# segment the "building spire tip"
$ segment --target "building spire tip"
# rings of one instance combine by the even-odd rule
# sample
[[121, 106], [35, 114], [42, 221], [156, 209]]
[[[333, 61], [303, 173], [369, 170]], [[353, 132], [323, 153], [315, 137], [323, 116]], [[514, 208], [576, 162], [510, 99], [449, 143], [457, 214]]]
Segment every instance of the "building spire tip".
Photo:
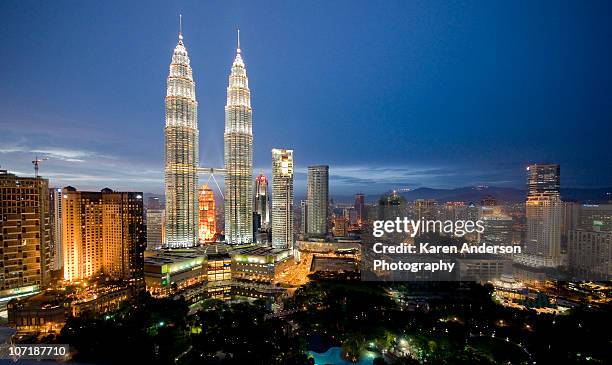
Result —
[[237, 52], [239, 53], [241, 52], [240, 41], [240, 30], [238, 26], [237, 31]]
[[182, 14], [179, 14], [179, 39], [181, 42], [183, 38], [182, 27]]

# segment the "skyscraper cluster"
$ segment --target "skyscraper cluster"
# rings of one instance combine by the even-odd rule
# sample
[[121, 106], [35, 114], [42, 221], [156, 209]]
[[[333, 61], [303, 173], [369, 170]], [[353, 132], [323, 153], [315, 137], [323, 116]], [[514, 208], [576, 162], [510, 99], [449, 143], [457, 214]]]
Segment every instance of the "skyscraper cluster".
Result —
[[[236, 54], [229, 73], [225, 111], [224, 153], [225, 191], [224, 197], [225, 221], [224, 231], [225, 242], [232, 245], [256, 243], [268, 243], [268, 232], [272, 230], [272, 245], [277, 248], [292, 248], [294, 240], [293, 219], [293, 150], [272, 149], [272, 203], [270, 208], [267, 178], [261, 174], [253, 183], [253, 148], [252, 111], [247, 73], [240, 46], [239, 32]], [[165, 245], [170, 248], [192, 247], [201, 242], [211, 241], [214, 234], [214, 199], [211, 194], [201, 190], [199, 202], [197, 193], [198, 145], [197, 104], [192, 70], [181, 30], [178, 43], [174, 50], [167, 83], [165, 143], [165, 184], [166, 202]], [[322, 234], [326, 233], [328, 189], [327, 167], [318, 166], [315, 170], [311, 198], [315, 214], [312, 218], [312, 226]]]

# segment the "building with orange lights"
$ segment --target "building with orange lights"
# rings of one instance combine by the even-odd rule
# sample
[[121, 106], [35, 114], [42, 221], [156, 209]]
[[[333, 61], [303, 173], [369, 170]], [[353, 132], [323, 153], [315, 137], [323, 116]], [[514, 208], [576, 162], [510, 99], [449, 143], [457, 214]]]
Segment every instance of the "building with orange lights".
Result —
[[128, 192], [114, 192], [108, 188], [98, 192], [81, 192], [72, 187], [63, 188], [62, 206], [64, 280], [71, 281], [78, 281], [90, 278], [102, 273], [112, 278], [119, 279], [141, 279], [143, 275], [144, 250], [146, 245], [146, 236], [143, 215], [142, 193]]
[[216, 231], [216, 216], [215, 203], [213, 191], [209, 188], [208, 184], [204, 184], [199, 190], [198, 200], [199, 204], [199, 224], [198, 235], [200, 243], [210, 243], [215, 241]]

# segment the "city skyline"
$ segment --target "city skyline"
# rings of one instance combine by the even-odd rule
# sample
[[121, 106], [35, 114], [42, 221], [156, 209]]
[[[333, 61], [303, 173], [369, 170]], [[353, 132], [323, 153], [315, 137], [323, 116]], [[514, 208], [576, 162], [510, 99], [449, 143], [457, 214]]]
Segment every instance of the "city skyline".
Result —
[[[602, 187], [612, 185], [612, 173], [596, 167], [612, 161], [604, 139], [610, 129], [610, 114], [602, 97], [609, 94], [611, 74], [604, 66], [612, 57], [604, 42], [611, 30], [598, 13], [610, 4], [594, 3], [582, 8], [585, 18], [573, 19], [572, 3], [543, 13], [536, 11], [548, 4], [528, 4], [536, 10], [522, 14], [515, 6], [496, 4], [475, 9], [464, 3], [461, 15], [453, 13], [453, 5], [445, 4], [440, 14], [432, 13], [433, 4], [393, 4], [385, 10], [358, 5], [332, 24], [340, 4], [321, 5], [324, 16], [314, 23], [319, 27], [290, 27], [288, 22], [313, 23], [313, 8], [302, 7], [303, 16], [290, 11], [286, 19], [267, 22], [277, 12], [286, 13], [282, 5], [258, 10], [249, 4], [174, 6], [157, 4], [141, 14], [140, 7], [128, 4], [122, 14], [112, 14], [113, 24], [97, 27], [112, 5], [75, 6], [76, 19], [51, 29], [50, 24], [73, 15], [47, 11], [47, 5], [32, 6], [35, 11], [28, 17], [19, 16], [21, 4], [7, 2], [1, 5], [6, 31], [0, 36], [11, 60], [2, 60], [1, 75], [7, 86], [0, 93], [5, 114], [0, 118], [0, 131], [5, 138], [0, 149], [0, 166], [20, 175], [31, 175], [31, 161], [36, 154], [50, 158], [41, 167], [41, 176], [50, 177], [52, 186], [72, 185], [85, 190], [98, 190], [106, 186], [155, 193], [163, 192], [163, 111], [161, 107], [163, 77], [170, 48], [176, 39], [178, 13], [183, 13], [194, 59], [193, 70], [202, 80], [195, 89], [201, 100], [201, 166], [221, 166], [223, 159], [223, 106], [227, 61], [234, 51], [235, 28], [239, 25], [249, 50], [250, 75], [257, 91], [254, 97], [256, 143], [253, 168], [270, 176], [269, 150], [279, 141], [299, 152], [294, 174], [296, 194], [305, 194], [307, 165], [330, 164], [330, 194], [377, 193], [400, 187], [456, 187], [481, 184], [523, 188], [523, 168], [532, 162], [554, 162], [563, 165], [563, 187]], [[495, 39], [473, 33], [488, 27], [509, 47], [500, 49]], [[76, 55], [83, 37], [96, 37], [98, 45]], [[347, 15], [355, 15], [372, 29], [372, 35], [356, 28]], [[384, 12], [390, 26], [382, 27], [368, 11]], [[390, 14], [395, 9], [411, 16], [408, 22]], [[532, 13], [545, 17], [548, 28], [541, 28]], [[314, 75], [320, 75], [321, 87], [307, 82]], [[321, 148], [312, 148], [305, 141], [319, 139]], [[115, 59], [121, 52], [121, 62], [140, 66], [125, 68]], [[150, 22], [148, 16], [162, 14], [160, 22]], [[404, 71], [398, 80], [392, 71], [399, 66]], [[337, 25], [345, 26], [346, 32], [329, 32]], [[115, 80], [105, 80], [108, 72], [117, 73]], [[489, 10], [509, 10], [503, 17]], [[570, 21], [572, 33], [562, 31]], [[554, 98], [545, 96], [560, 87]], [[95, 82], [96, 90], [85, 87]], [[338, 133], [346, 138], [330, 138]]]

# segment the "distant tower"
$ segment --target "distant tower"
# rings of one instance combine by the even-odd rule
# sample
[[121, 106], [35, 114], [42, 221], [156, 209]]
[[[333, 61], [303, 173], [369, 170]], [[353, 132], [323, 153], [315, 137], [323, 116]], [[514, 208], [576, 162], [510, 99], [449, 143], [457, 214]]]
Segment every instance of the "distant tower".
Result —
[[209, 243], [214, 242], [216, 233], [216, 215], [214, 195], [212, 191], [206, 183], [199, 189], [199, 239], [200, 243]]
[[255, 180], [255, 191], [254, 212], [260, 216], [261, 226], [262, 228], [266, 228], [270, 226], [270, 221], [269, 204], [270, 206], [268, 187], [268, 181], [265, 175], [259, 174]]
[[364, 194], [358, 193], [359, 194], [355, 194], [355, 199], [354, 208], [356, 213], [357, 219], [357, 223], [360, 227], [362, 225], [365, 219], [365, 213], [366, 215], [365, 206], [365, 198]]
[[197, 233], [198, 225], [198, 205], [197, 190], [198, 182], [197, 171], [199, 158], [197, 108], [195, 89], [190, 62], [187, 51], [183, 43], [182, 29], [180, 30], [178, 43], [174, 50], [167, 80], [165, 140], [165, 184], [166, 206], [166, 245], [172, 248], [197, 246], [198, 240]]
[[526, 237], [525, 250], [528, 260], [525, 264], [538, 267], [555, 267], [560, 265], [561, 255], [560, 245], [561, 237], [561, 210], [560, 187], [560, 168], [558, 164], [533, 164], [527, 167], [528, 180], [527, 178], [528, 192], [526, 203]]
[[307, 187], [307, 231], [308, 235], [317, 236], [324, 236], [327, 234], [329, 193], [329, 166], [326, 165], [308, 166]]
[[275, 248], [287, 248], [292, 249], [294, 245], [293, 223], [293, 174], [294, 170], [293, 157], [293, 150], [279, 149], [272, 149], [272, 246]]
[[225, 238], [227, 243], [233, 244], [253, 243], [253, 186], [252, 177], [253, 155], [252, 112], [250, 101], [250, 93], [245, 65], [241, 57], [240, 40], [238, 32], [237, 54], [231, 68], [227, 93], [227, 100], [225, 108], [224, 158], [226, 172], [225, 179]]
[[51, 270], [55, 271], [62, 269], [63, 265], [62, 242], [62, 188], [50, 188], [49, 193], [50, 197], [49, 201], [50, 223], [52, 241], [52, 245], [50, 253], [51, 255]]

